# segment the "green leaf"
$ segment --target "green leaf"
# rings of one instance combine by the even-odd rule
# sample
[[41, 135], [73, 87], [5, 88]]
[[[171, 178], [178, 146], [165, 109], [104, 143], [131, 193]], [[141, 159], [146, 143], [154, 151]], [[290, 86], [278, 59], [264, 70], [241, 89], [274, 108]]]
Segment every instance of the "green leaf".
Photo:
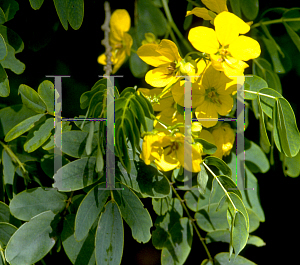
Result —
[[276, 97], [274, 98], [273, 98], [262, 95], [259, 95], [261, 102], [260, 101], [262, 109], [267, 116], [271, 118], [272, 118], [273, 114], [273, 110], [272, 109], [274, 108], [276, 101], [276, 99], [275, 98], [280, 98], [283, 96], [274, 90], [269, 88], [264, 88], [259, 91], [259, 93]]
[[46, 110], [46, 106], [42, 99], [41, 99], [39, 95], [35, 90], [28, 86], [23, 84], [19, 86], [19, 94], [21, 94], [23, 104], [24, 104], [29, 108], [33, 110], [38, 113], [44, 113]]
[[95, 240], [95, 246], [96, 264], [120, 264], [123, 252], [124, 240], [124, 233], [123, 226], [120, 209], [116, 203], [109, 201], [105, 207], [105, 211], [101, 214], [97, 229]]
[[10, 44], [6, 43], [7, 49], [7, 55], [4, 60], [0, 62], [3, 67], [9, 69], [16, 74], [20, 74], [24, 72], [25, 68], [25, 64], [20, 61], [21, 60], [16, 59], [15, 55], [15, 51], [13, 47]]
[[222, 207], [219, 211], [216, 211], [217, 207], [218, 207], [218, 203], [211, 203], [209, 207], [209, 213], [208, 210], [208, 205], [205, 206], [196, 212], [195, 217], [197, 223], [199, 227], [203, 230], [207, 232], [210, 232], [219, 229], [228, 229], [228, 224], [227, 220], [226, 215], [227, 210], [226, 207]]
[[213, 156], [209, 156], [205, 158], [204, 161], [207, 165], [212, 165], [218, 168], [223, 174], [224, 175], [231, 177], [232, 173], [230, 168], [228, 166], [223, 160]]
[[158, 215], [163, 215], [168, 211], [169, 207], [172, 197], [172, 192], [170, 192], [169, 195], [163, 198], [152, 198], [152, 201], [153, 209], [156, 213]]
[[16, 217], [21, 220], [28, 221], [33, 217], [43, 212], [50, 210], [55, 214], [59, 213], [61, 211], [65, 208], [66, 204], [67, 196], [55, 190], [44, 190], [40, 187], [38, 188], [29, 189], [19, 193], [11, 200], [9, 205], [11, 213]]
[[227, 252], [222, 252], [218, 254], [214, 257], [215, 263], [216, 261], [218, 265], [256, 265], [256, 264], [247, 259], [243, 257], [238, 255], [234, 260], [229, 261], [229, 253]]
[[1, 0], [0, 4], [3, 11], [4, 11], [6, 19], [6, 21], [13, 19], [16, 13], [19, 9], [19, 4], [14, 0]]
[[116, 182], [116, 188], [121, 188], [121, 190], [113, 190], [114, 198], [119, 207], [121, 211], [121, 214], [123, 218], [130, 227], [132, 232], [132, 236], [137, 242], [141, 243], [145, 243], [149, 241], [151, 237], [150, 230], [152, 226], [152, 222], [151, 217], [147, 209], [145, 209], [142, 203], [138, 197], [128, 188], [124, 185]]
[[36, 113], [22, 104], [17, 104], [19, 105], [14, 105], [0, 110], [0, 119], [1, 125], [3, 130], [0, 130], [0, 137], [2, 138], [16, 125], [30, 117], [35, 115]]
[[285, 175], [287, 175], [291, 177], [298, 177], [300, 174], [300, 166], [299, 168], [300, 162], [300, 152], [298, 152], [298, 153], [296, 156], [292, 157], [285, 157], [284, 160], [284, 171]]
[[68, 28], [68, 10], [67, 8], [68, 0], [53, 0], [54, 2], [55, 8], [62, 25], [66, 31]]
[[[193, 16], [189, 16], [185, 17], [185, 19], [183, 25], [184, 30], [187, 30], [190, 26], [192, 22]], [[187, 7], [186, 11], [191, 11], [193, 8], [193, 4], [190, 2], [187, 3]]]
[[[87, 132], [79, 131], [75, 131], [71, 131], [63, 132], [62, 135], [62, 152], [76, 158], [85, 157], [87, 156], [86, 150], [85, 145], [86, 147], [86, 142], [88, 138], [88, 134]], [[93, 135], [92, 145], [91, 149], [92, 151], [91, 156], [96, 156], [97, 148], [97, 136]]]
[[[246, 227], [248, 232], [249, 228], [249, 216], [246, 208], [243, 202], [240, 197], [235, 194], [237, 193], [229, 192], [229, 196], [231, 199], [231, 201], [230, 201], [228, 197], [226, 195], [226, 199], [228, 203], [228, 208], [232, 215], [233, 216], [236, 214], [231, 202], [232, 200], [233, 203], [238, 211], [240, 211], [243, 215], [246, 221]], [[225, 195], [224, 196], [225, 198]]]
[[44, 1], [45, 0], [30, 0], [30, 4], [33, 9], [36, 10], [40, 9], [40, 8], [42, 5]]
[[81, 241], [88, 235], [89, 231], [98, 217], [104, 206], [110, 193], [109, 189], [106, 189], [106, 183], [101, 183], [92, 188], [88, 193], [81, 202], [76, 214], [75, 225], [75, 231], [74, 235], [77, 241]]
[[300, 38], [298, 34], [283, 20], [283, 23], [287, 31], [287, 32], [292, 40], [299, 51], [300, 51]]
[[4, 184], [8, 184], [13, 185], [13, 183], [15, 172], [16, 167], [14, 165], [11, 158], [8, 154], [5, 149], [3, 149], [2, 156], [3, 174], [4, 180], [3, 178]]
[[[6, 97], [9, 96], [10, 93], [10, 86], [9, 86], [9, 81], [8, 81], [8, 78], [5, 79], [3, 82], [0, 83], [0, 97]], [[4, 72], [1, 73], [4, 75], [4, 72], [5, 72], [6, 75], [6, 73], [5, 70], [3, 69], [2, 65], [0, 65], [0, 68], [3, 69]]]
[[[47, 154], [42, 158], [41, 159], [41, 167], [48, 177], [49, 176], [52, 180], [54, 173], [54, 154], [47, 155]], [[57, 157], [57, 159], [61, 159], [62, 161], [62, 166], [63, 166], [70, 162], [63, 156], [62, 156], [55, 154], [55, 157]]]
[[241, 183], [245, 183], [243, 188], [247, 188], [247, 190], [243, 189], [239, 190], [242, 194], [243, 198], [243, 202], [246, 208], [249, 208], [254, 211], [254, 212], [258, 217], [261, 222], [265, 222], [265, 218], [263, 210], [260, 203], [259, 194], [259, 189], [256, 177], [255, 177], [249, 169], [245, 165], [245, 179], [242, 179], [241, 168], [242, 165], [239, 163], [236, 164], [236, 155], [233, 153], [231, 153], [229, 158], [231, 159], [227, 162], [233, 173], [233, 176], [237, 176], [237, 177]]
[[7, 49], [5, 41], [2, 35], [0, 33], [0, 61], [4, 60], [6, 58], [7, 54]]
[[8, 242], [11, 237], [15, 232], [17, 229], [16, 227], [11, 224], [2, 222], [0, 222], [0, 244], [1, 248], [5, 248]]
[[235, 215], [234, 221], [233, 234], [232, 243], [235, 253], [235, 257], [237, 257], [237, 256], [245, 246], [247, 244], [248, 236], [249, 236], [247, 226], [247, 222], [242, 212], [238, 211], [237, 211]]
[[230, 6], [232, 10], [232, 12], [236, 15], [241, 18], [241, 10], [240, 1], [242, 0], [230, 0]]
[[[139, 58], [139, 57], [136, 53], [132, 52], [131, 52], [129, 60], [129, 66], [132, 73], [134, 77], [139, 78], [140, 78], [144, 77], [149, 68], [147, 64]], [[141, 43], [138, 43], [137, 37], [136, 34], [136, 30], [132, 28], [132, 31], [130, 32], [133, 40], [132, 49], [137, 50], [139, 47]]]
[[[297, 32], [298, 31], [300, 30], [300, 24], [299, 20], [300, 14], [300, 8], [292, 8], [288, 9], [285, 9], [285, 12], [283, 14], [283, 21], [289, 25], [293, 30]], [[287, 21], [284, 19], [290, 19], [292, 18], [296, 18], [295, 21]]]
[[88, 156], [91, 154], [92, 150], [92, 146], [94, 134], [94, 121], [91, 121], [90, 126], [90, 130], [86, 141], [85, 150]]
[[[221, 176], [217, 176], [217, 177], [219, 181], [225, 189], [227, 192], [231, 192], [235, 194], [242, 200], [242, 196], [241, 192], [238, 188], [236, 184], [231, 178], [226, 176], [220, 175]], [[213, 181], [216, 182], [218, 181], [214, 179]], [[218, 184], [219, 186], [219, 183]]]
[[[1, 64], [0, 67], [0, 83], [2, 83], [6, 81], [6, 79], [8, 83], [8, 80], [6, 72], [2, 66]], [[6, 87], [3, 83], [2, 87], [3, 91], [1, 94], [3, 94], [3, 96], [7, 95], [7, 94], [9, 95], [9, 85], [8, 88], [8, 92], [6, 92], [5, 93], [5, 88], [6, 90], [7, 91], [7, 85]]]
[[161, 257], [161, 264], [166, 265], [170, 264], [179, 265], [184, 264], [191, 250], [192, 243], [193, 239], [193, 229], [191, 221], [187, 217], [183, 217], [171, 228], [169, 232], [170, 234], [169, 238], [165, 241], [164, 246], [162, 250]]
[[138, 1], [137, 4], [137, 9], [138, 19], [136, 27], [137, 33], [137, 45], [140, 46], [142, 41], [145, 37], [145, 33], [151, 32], [152, 33], [156, 36], [160, 36], [165, 34], [167, 30], [167, 22], [162, 12], [159, 8], [155, 7], [151, 1], [147, 0], [142, 0], [144, 1]]
[[2, 24], [6, 22], [6, 20], [5, 15], [1, 7], [0, 9], [0, 24]]
[[207, 233], [206, 237], [205, 235], [206, 244], [213, 242], [219, 242], [230, 243], [230, 234], [229, 230], [225, 229], [221, 229], [219, 230], [215, 230], [211, 232]]
[[208, 154], [214, 154], [217, 150], [217, 146], [216, 146], [213, 144], [203, 139], [198, 138], [194, 140], [196, 141], [194, 142], [199, 142], [203, 147], [203, 153]]
[[84, 1], [82, 0], [68, 0], [67, 9], [68, 22], [69, 22], [71, 27], [75, 30], [79, 29], [81, 26], [83, 21], [84, 11]]
[[28, 222], [23, 224], [13, 235], [10, 239], [6, 248], [5, 253], [6, 260], [12, 265], [29, 264], [33, 264], [41, 259], [51, 250], [55, 243], [55, 240], [49, 236], [52, 231], [51, 223], [55, 215], [50, 211], [46, 211], [34, 217]]
[[249, 76], [245, 76], [245, 81], [244, 85], [245, 93], [245, 99], [253, 100], [256, 99], [257, 95], [257, 94], [247, 92], [247, 91], [258, 92], [260, 89], [269, 87], [265, 80], [260, 77], [254, 75], [250, 77]]
[[45, 104], [47, 109], [47, 112], [52, 115], [54, 115], [54, 87], [53, 83], [47, 80], [45, 80], [39, 85], [38, 90], [38, 94]]
[[260, 221], [258, 217], [254, 212], [254, 211], [248, 208], [247, 209], [247, 210], [249, 218], [249, 233], [251, 233], [255, 231], [259, 226], [260, 225]]
[[254, 62], [252, 66], [253, 74], [261, 77], [268, 82], [268, 87], [272, 88], [281, 94], [282, 94], [282, 89], [280, 80], [278, 76], [273, 70], [271, 65], [268, 61], [263, 58], [259, 58], [261, 57], [254, 59], [253, 62]]
[[202, 194], [206, 193], [205, 192], [208, 179], [208, 175], [204, 166], [202, 165], [204, 164], [200, 164], [201, 171], [198, 173], [197, 178], [197, 182], [199, 186], [198, 186], [199, 188], [199, 192]]
[[287, 100], [283, 98], [278, 98], [277, 101], [278, 115], [280, 127], [279, 128], [279, 133], [280, 141], [282, 149], [286, 156], [291, 157], [292, 157], [296, 156], [299, 151], [300, 147], [300, 136], [295, 117], [293, 110]]
[[44, 115], [45, 114], [37, 114], [37, 115], [30, 117], [24, 120], [12, 128], [6, 135], [4, 140], [7, 142], [11, 141], [18, 137], [24, 133], [28, 131], [35, 126], [35, 123], [41, 119]]
[[246, 17], [249, 20], [253, 20], [257, 17], [259, 9], [259, 1], [257, 0], [241, 0], [241, 8], [243, 13]]
[[90, 185], [94, 183], [103, 176], [103, 172], [100, 177], [96, 174], [95, 169], [96, 157], [90, 157], [88, 158], [84, 158], [76, 160], [64, 166], [58, 170], [54, 177], [55, 183], [54, 181], [53, 187], [58, 189], [60, 191], [72, 191], [81, 189]]
[[271, 39], [262, 36], [262, 39], [268, 51], [271, 58], [272, 62], [274, 66], [274, 71], [277, 73], [284, 73], [288, 71], [288, 69], [286, 70], [281, 60], [283, 59], [280, 56], [279, 57], [277, 45], [279, 47], [273, 38]]
[[28, 138], [24, 146], [24, 150], [29, 153], [34, 151], [44, 144], [51, 135], [51, 132], [54, 128], [54, 118], [48, 118], [48, 119], [32, 133], [31, 137]]
[[77, 264], [96, 265], [95, 256], [95, 229], [91, 229], [86, 237], [79, 242], [75, 239], [74, 232], [75, 214], [69, 214], [64, 218], [63, 229], [61, 235], [62, 244], [65, 251], [68, 257], [73, 264]]
[[6, 43], [7, 43], [13, 47], [16, 53], [22, 52], [24, 48], [24, 44], [22, 40], [18, 34], [11, 29], [3, 25], [0, 25], [0, 33], [4, 39]]
[[253, 142], [245, 138], [245, 159], [247, 167], [254, 173], [259, 172], [266, 173], [270, 168], [269, 161], [265, 154], [259, 146]]
[[250, 235], [247, 243], [248, 244], [254, 245], [258, 247], [265, 246], [266, 244], [262, 239], [256, 236], [254, 236]]
[[90, 91], [87, 91], [81, 95], [80, 100], [80, 105], [81, 109], [84, 109], [88, 107], [90, 103], [90, 101], [94, 95], [96, 93], [102, 91], [103, 93], [107, 93], [106, 90], [107, 80], [105, 79], [100, 79], [94, 84]]
[[257, 101], [259, 110], [260, 118], [259, 120], [260, 124], [260, 141], [264, 143], [264, 145], [268, 146], [269, 147], [271, 146], [267, 133], [265, 125], [265, 115], [262, 109], [261, 102], [259, 94], [257, 97]]
[[170, 186], [168, 182], [162, 174], [155, 168], [150, 165], [146, 165], [142, 162], [137, 162], [130, 159], [131, 167], [131, 171], [129, 175], [126, 170], [119, 161], [117, 164], [116, 171], [116, 179], [132, 189], [137, 192], [142, 193], [144, 197], [161, 198], [167, 196], [170, 192]]

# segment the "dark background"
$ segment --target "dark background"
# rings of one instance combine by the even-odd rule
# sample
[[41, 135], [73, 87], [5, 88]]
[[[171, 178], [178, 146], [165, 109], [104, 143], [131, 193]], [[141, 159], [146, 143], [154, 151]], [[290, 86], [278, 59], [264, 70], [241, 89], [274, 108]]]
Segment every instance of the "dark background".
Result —
[[[32, 9], [28, 1], [18, 1], [20, 8], [14, 19], [4, 24], [19, 34], [24, 41], [25, 47], [23, 52], [15, 56], [27, 65], [24, 74], [16, 75], [8, 70], [8, 75], [10, 80], [11, 94], [8, 98], [1, 98], [0, 103], [14, 104], [21, 103], [21, 99], [16, 103], [16, 95], [20, 84], [25, 84], [37, 90], [39, 83], [46, 79], [45, 75], [70, 75], [70, 78], [64, 78], [62, 83], [63, 110], [62, 117], [72, 117], [85, 114], [85, 110], [80, 110], [79, 98], [82, 93], [89, 90], [98, 79], [98, 75], [103, 75], [103, 67], [97, 63], [97, 57], [105, 51], [101, 43], [103, 36], [101, 29], [104, 19], [103, 1], [85, 1], [83, 23], [80, 29], [76, 31], [69, 26], [68, 32], [64, 30], [57, 16], [53, 1], [45, 1], [40, 10], [36, 11]], [[284, 177], [277, 151], [275, 154], [275, 164], [267, 174], [255, 174], [258, 180], [260, 191], [261, 202], [267, 220], [252, 234], [259, 236], [266, 242], [266, 246], [258, 248], [249, 244], [240, 254], [258, 264], [272, 264], [280, 258], [284, 259], [286, 264], [294, 261], [298, 250], [299, 226], [298, 216], [299, 206], [299, 178]], [[299, 52], [286, 34], [284, 27], [279, 24], [270, 27], [271, 32], [292, 58], [293, 68], [289, 73], [279, 75], [282, 81], [283, 95], [291, 104], [297, 117], [298, 92], [300, 88], [298, 82], [300, 71], [300, 59]], [[133, 240], [129, 227], [123, 222], [125, 228], [124, 237], [124, 250], [122, 264], [141, 265], [160, 264], [160, 252], [152, 246], [151, 241], [146, 244], [140, 244]], [[170, 9], [176, 24], [182, 32], [186, 6], [187, 1], [170, 1]], [[117, 73], [125, 77], [118, 80], [116, 84], [121, 90], [128, 86], [140, 85], [141, 80], [133, 78], [126, 63]], [[192, 250], [186, 264], [200, 264], [206, 257], [205, 251], [195, 235]], [[260, 1], [260, 14], [269, 7], [296, 7], [296, 1]], [[258, 122], [251, 113], [249, 119], [249, 126], [244, 135], [249, 139], [258, 142]], [[134, 1], [111, 1], [111, 10], [124, 8], [130, 13], [133, 23]], [[228, 251], [228, 244], [218, 243], [212, 243], [207, 246], [211, 252], [212, 256], [222, 251]], [[151, 198], [142, 201], [155, 221], [155, 214], [152, 209]], [[61, 253], [53, 255], [59, 257], [64, 264], [71, 264], [61, 249]], [[199, 25], [200, 20], [194, 17], [192, 27]], [[250, 67], [245, 73], [251, 72]], [[46, 264], [50, 258], [45, 258]], [[205, 236], [203, 230], [201, 235]], [[185, 34], [187, 38], [188, 30]]]

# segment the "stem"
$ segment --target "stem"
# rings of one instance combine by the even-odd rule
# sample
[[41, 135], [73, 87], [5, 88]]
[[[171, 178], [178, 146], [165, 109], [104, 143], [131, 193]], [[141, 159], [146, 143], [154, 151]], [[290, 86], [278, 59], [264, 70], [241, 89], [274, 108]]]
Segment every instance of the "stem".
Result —
[[171, 186], [172, 190], [176, 196], [180, 201], [185, 211], [188, 216], [188, 217], [192, 224], [206, 252], [208, 256], [209, 260], [213, 260], [209, 251], [204, 241], [205, 239], [201, 236], [199, 231], [197, 227], [194, 222], [194, 220], [191, 216], [187, 208], [184, 203], [184, 201], [177, 192], [175, 188], [174, 188], [172, 184], [166, 176], [164, 174], [164, 176], [167, 180], [168, 181], [170, 186]]
[[163, 7], [165, 12], [170, 25], [178, 36], [179, 38], [187, 49], [188, 51], [192, 51], [194, 50], [192, 46], [190, 44], [184, 37], [179, 30], [174, 22], [172, 17], [166, 0], [162, 0]]
[[201, 7], [197, 2], [191, 0], [187, 0], [187, 2], [189, 2], [193, 4], [194, 6]]
[[251, 26], [251, 29], [258, 27], [262, 26], [260, 25], [262, 24], [266, 25], [275, 24], [286, 22], [289, 22], [300, 21], [300, 18], [285, 18], [281, 17], [283, 18], [267, 21], [261, 21]]
[[169, 22], [168, 25], [169, 31], [171, 38], [176, 45], [178, 49], [179, 54], [182, 55], [182, 52], [178, 43], [175, 35]]
[[63, 216], [65, 216], [70, 205], [72, 201], [72, 198], [74, 194], [74, 191], [72, 191], [70, 197], [68, 198], [66, 206], [64, 211], [62, 215]]
[[23, 165], [23, 164], [13, 152], [10, 148], [1, 141], [0, 142], [0, 143], [3, 147], [7, 153], [11, 158], [12, 160], [18, 164], [21, 169], [23, 173], [27, 172]]
[[278, 98], [270, 95], [269, 95], [257, 92], [246, 90], [244, 90], [245, 92], [254, 94], [268, 97], [276, 100]]
[[214, 177], [217, 181], [225, 193], [226, 195], [229, 199], [231, 203], [234, 208], [234, 209], [236, 213], [237, 209], [231, 199], [226, 190], [220, 182], [216, 175], [214, 173], [205, 163], [204, 161], [203, 164], [209, 171]]
[[3, 260], [5, 265], [7, 264], [6, 261], [3, 251], [3, 249], [0, 250], [1, 251], [1, 255], [2, 259]]

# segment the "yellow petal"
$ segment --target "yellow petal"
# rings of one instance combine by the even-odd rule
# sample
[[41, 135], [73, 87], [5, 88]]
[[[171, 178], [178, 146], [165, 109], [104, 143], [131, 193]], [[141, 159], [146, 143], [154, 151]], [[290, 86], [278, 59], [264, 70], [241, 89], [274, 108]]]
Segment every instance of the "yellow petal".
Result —
[[191, 29], [188, 35], [188, 38], [191, 43], [195, 48], [196, 49], [202, 52], [213, 54], [217, 52], [219, 48], [219, 43], [217, 39], [216, 32], [212, 29], [203, 26], [199, 26]]
[[[197, 172], [201, 171], [200, 164], [202, 160], [201, 155], [191, 144], [185, 145], [184, 146], [184, 142], [181, 144], [176, 152], [176, 155], [181, 165], [184, 166], [185, 169], [191, 172]], [[191, 161], [192, 163], [189, 163], [189, 161], [185, 161], [185, 153], [190, 154]], [[192, 165], [192, 168], [190, 168], [190, 164]]]
[[[218, 114], [215, 108], [214, 103], [208, 101], [204, 101], [202, 104], [197, 107], [195, 113], [196, 117], [201, 124], [205, 127], [208, 128], [213, 126], [216, 125], [218, 116]], [[210, 119], [216, 119], [214, 120], [208, 120]], [[202, 120], [203, 119], [205, 120]]]
[[157, 52], [158, 46], [158, 44], [147, 44], [143, 45], [137, 50], [137, 54], [143, 61], [152, 66], [157, 67], [164, 64], [172, 62], [170, 59], [164, 56]]
[[204, 4], [208, 7], [207, 8], [217, 13], [221, 13], [223, 11], [228, 11], [226, 3], [227, 0], [201, 0], [203, 4]]
[[230, 112], [233, 106], [233, 98], [229, 95], [219, 95], [218, 99], [220, 100], [221, 104], [215, 104], [215, 108], [217, 112], [221, 115], [225, 116], [226, 115]]
[[167, 66], [170, 64], [166, 64], [154, 69], [147, 72], [145, 77], [145, 81], [149, 84], [154, 87], [163, 87], [170, 83], [171, 80], [173, 80], [173, 76], [168, 74], [169, 72], [167, 68]]
[[123, 33], [128, 31], [129, 30], [131, 25], [131, 21], [130, 17], [128, 13], [125, 9], [118, 9], [114, 11], [111, 17], [110, 24], [110, 33], [113, 39], [119, 39], [122, 35], [123, 37]]
[[239, 34], [243, 34], [247, 33], [250, 29], [250, 26], [245, 23], [244, 21], [234, 14], [229, 12], [223, 11], [223, 12], [217, 15], [214, 21], [215, 28], [218, 41], [220, 42], [222, 46], [228, 45], [229, 44], [235, 40], [239, 35]]
[[165, 39], [163, 39], [158, 46], [157, 51], [159, 53], [166, 58], [171, 62], [175, 62], [176, 61], [178, 62], [182, 60], [182, 59], [179, 54], [178, 49], [175, 43], [169, 40]]
[[206, 89], [210, 88], [214, 88], [217, 87], [221, 72], [216, 70], [210, 63], [204, 72], [202, 76], [201, 81], [202, 86]]
[[132, 44], [133, 44], [133, 40], [130, 34], [126, 33], [124, 33], [123, 38], [125, 49], [127, 56], [130, 56]]
[[203, 18], [205, 20], [212, 20], [213, 18], [209, 15], [208, 10], [209, 9], [196, 7], [192, 10], [191, 11], [187, 11], [186, 16], [191, 15], [192, 15], [192, 14], [197, 16], [198, 17]]
[[166, 155], [166, 153], [165, 151], [162, 155], [160, 160], [155, 160], [154, 162], [159, 170], [164, 171], [169, 171], [174, 169], [180, 166], [180, 162], [176, 159], [172, 158], [172, 156], [170, 155]]
[[249, 65], [241, 60], [238, 60], [232, 57], [227, 59], [222, 64], [224, 71], [225, 75], [232, 79], [238, 77], [236, 76], [244, 77], [244, 69], [248, 67], [249, 67]]
[[239, 60], [248, 61], [248, 60], [258, 58], [261, 52], [261, 51], [259, 43], [255, 40], [249, 37], [245, 36], [240, 36], [236, 39], [230, 44], [228, 49], [232, 56], [237, 59]]
[[126, 54], [125, 50], [123, 50], [119, 53], [118, 54], [117, 58], [116, 56], [116, 61], [113, 68], [112, 73], [112, 74], [116, 73], [121, 66], [124, 62], [126, 59]]

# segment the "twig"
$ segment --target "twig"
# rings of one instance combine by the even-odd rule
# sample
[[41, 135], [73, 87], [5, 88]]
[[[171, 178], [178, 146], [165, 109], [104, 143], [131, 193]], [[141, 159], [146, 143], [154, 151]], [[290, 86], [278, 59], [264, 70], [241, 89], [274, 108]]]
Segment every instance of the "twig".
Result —
[[109, 3], [106, 1], [104, 4], [105, 15], [105, 19], [104, 23], [101, 27], [101, 28], [104, 32], [104, 38], [101, 42], [102, 45], [105, 46], [106, 64], [104, 67], [105, 75], [108, 76], [110, 75], [112, 71], [111, 52], [111, 47], [109, 43], [110, 24], [111, 12]]

